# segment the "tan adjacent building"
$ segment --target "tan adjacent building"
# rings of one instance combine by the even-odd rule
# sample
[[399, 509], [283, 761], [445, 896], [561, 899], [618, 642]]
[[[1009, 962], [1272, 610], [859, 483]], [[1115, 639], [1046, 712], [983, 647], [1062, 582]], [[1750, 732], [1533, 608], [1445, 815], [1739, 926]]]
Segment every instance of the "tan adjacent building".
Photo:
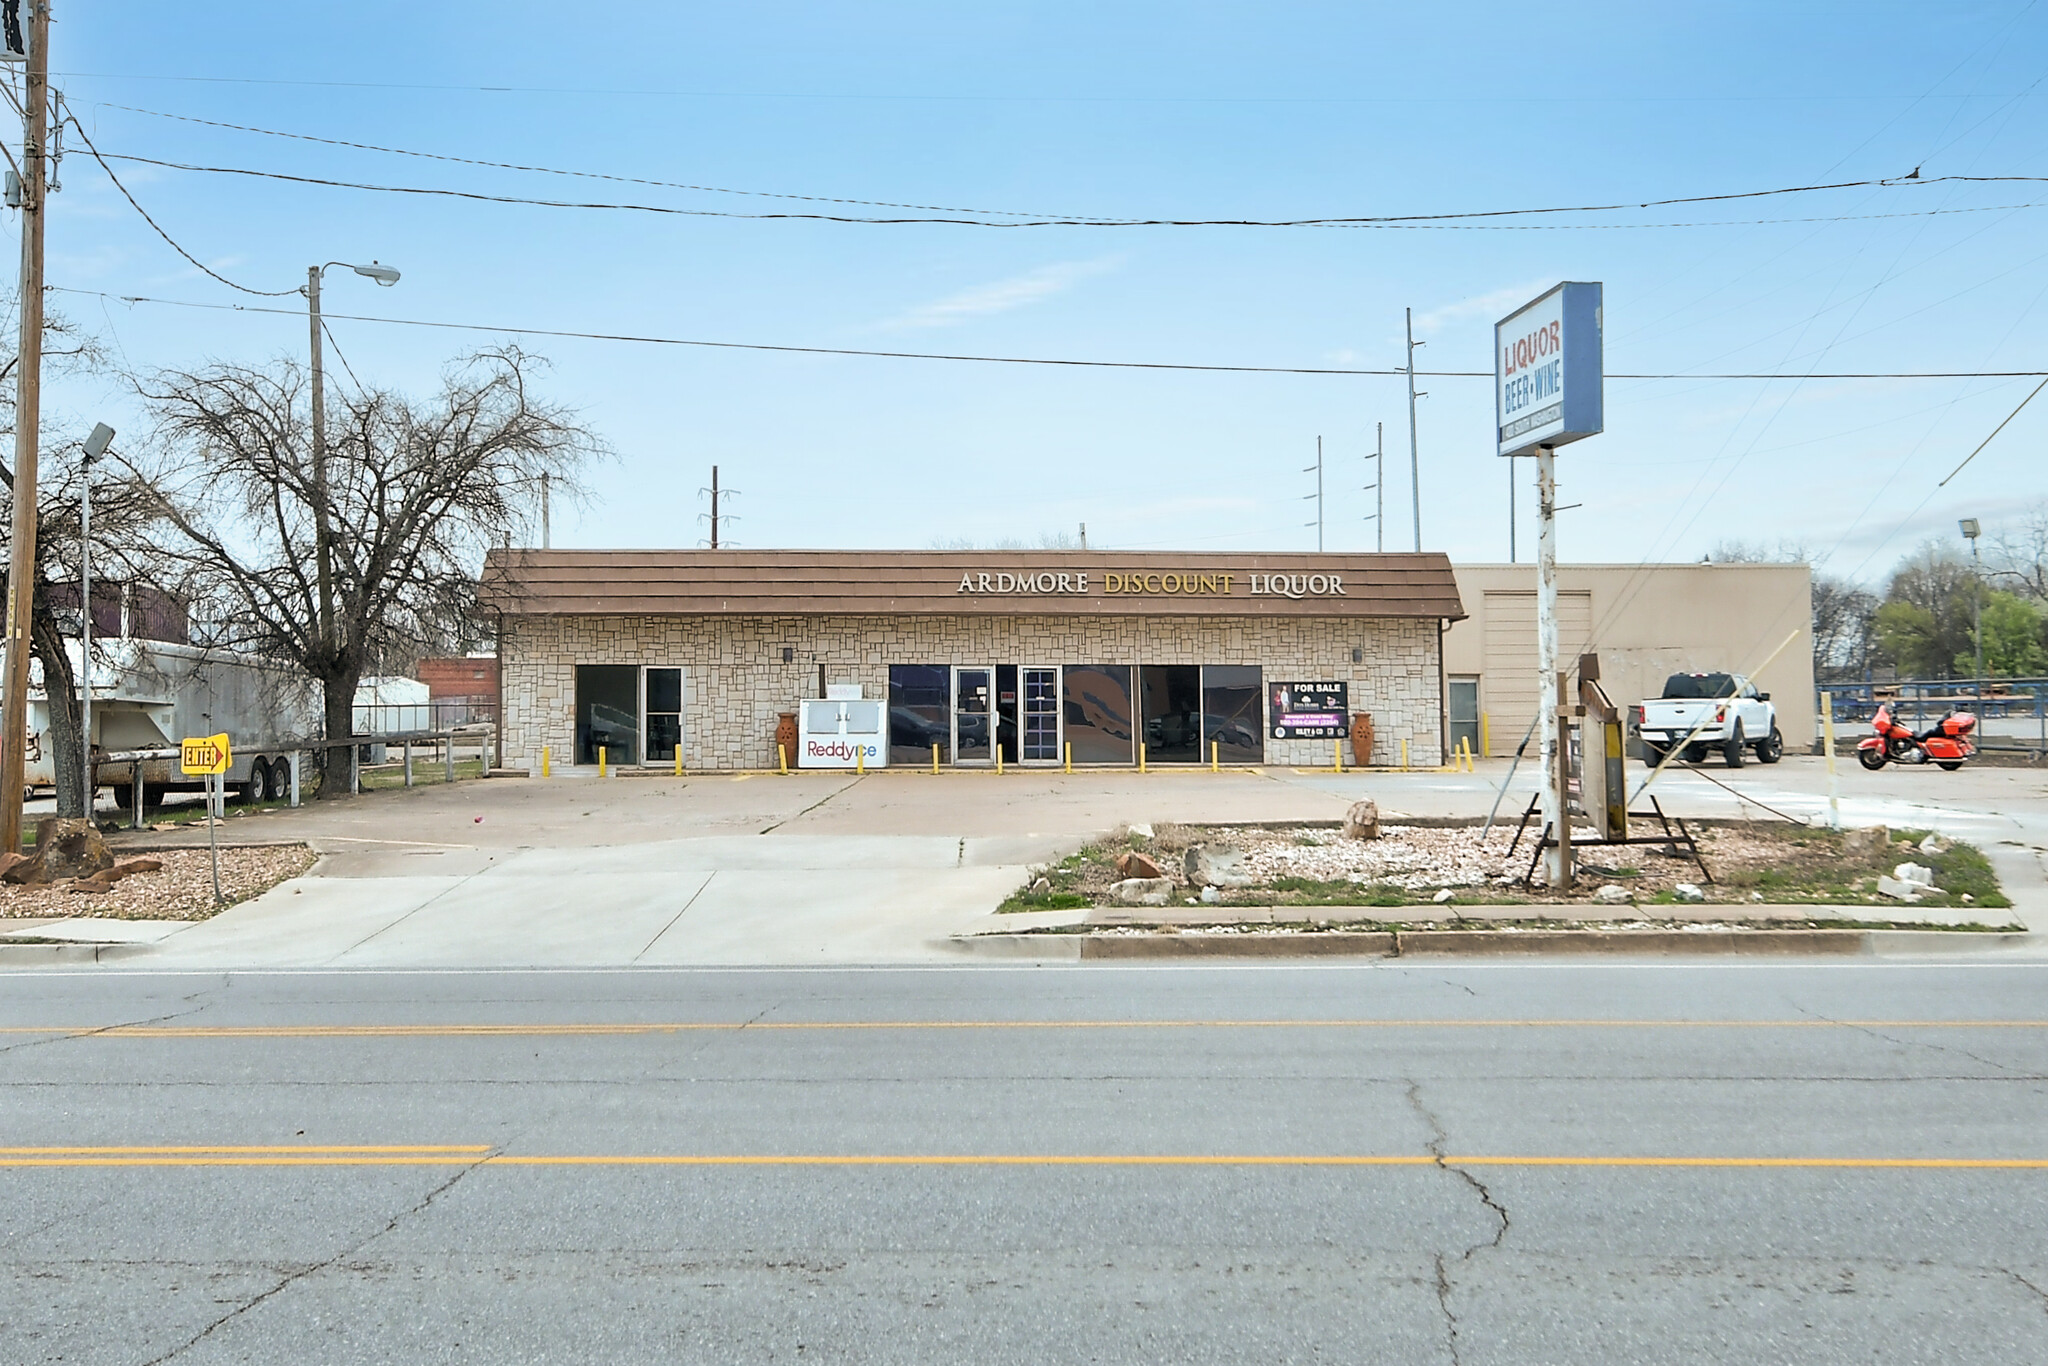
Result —
[[779, 717], [832, 692], [833, 705], [804, 711], [804, 726], [830, 715], [830, 743], [803, 742], [794, 763], [850, 768], [854, 752], [896, 765], [1261, 763], [1325, 764], [1356, 711], [1374, 715], [1378, 762], [1441, 763], [1444, 743], [1443, 630], [1464, 615], [1450, 565], [1442, 554], [1184, 554], [1047, 551], [967, 552], [507, 550], [489, 555], [479, 596], [499, 616], [504, 763], [519, 766], [605, 762], [724, 769], [775, 767]]
[[[1816, 702], [1812, 664], [1810, 567], [1802, 564], [1672, 564], [1668, 565], [1568, 565], [1559, 567], [1559, 650], [1561, 665], [1573, 668], [1581, 652], [1599, 653], [1603, 685], [1612, 701], [1625, 709], [1657, 694], [1670, 673], [1723, 671], [1751, 675], [1760, 689], [1771, 693], [1787, 745], [1803, 751], [1815, 735]], [[1454, 572], [1467, 617], [1447, 630], [1444, 647], [1449, 732], [1453, 746], [1461, 733], [1496, 755], [1512, 754], [1530, 725], [1537, 702], [1534, 565], [1459, 565]]]

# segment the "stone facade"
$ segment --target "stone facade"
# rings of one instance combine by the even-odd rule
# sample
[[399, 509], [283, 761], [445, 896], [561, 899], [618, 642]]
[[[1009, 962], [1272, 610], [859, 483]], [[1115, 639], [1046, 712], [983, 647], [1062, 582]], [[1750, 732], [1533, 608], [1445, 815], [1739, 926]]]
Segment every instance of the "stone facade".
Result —
[[[567, 765], [574, 754], [575, 667], [581, 663], [681, 667], [684, 677], [684, 763], [693, 770], [773, 768], [776, 717], [816, 693], [820, 664], [829, 683], [858, 683], [869, 698], [886, 698], [891, 664], [1259, 664], [1266, 680], [1346, 680], [1351, 708], [1374, 714], [1377, 763], [1398, 762], [1403, 740], [1415, 766], [1441, 764], [1442, 673], [1438, 622], [1412, 618], [1200, 618], [1165, 616], [796, 616], [780, 617], [507, 615], [502, 633], [504, 764], [538, 769], [544, 745], [555, 763]], [[1281, 741], [1265, 739], [1267, 763], [1310, 766], [1331, 762], [1329, 741]]]

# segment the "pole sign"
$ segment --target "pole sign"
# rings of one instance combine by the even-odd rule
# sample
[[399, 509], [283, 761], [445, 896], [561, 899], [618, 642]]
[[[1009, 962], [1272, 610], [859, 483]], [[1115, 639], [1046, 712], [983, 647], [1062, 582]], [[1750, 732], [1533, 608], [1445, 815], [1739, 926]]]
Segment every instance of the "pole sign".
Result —
[[181, 741], [181, 771], [187, 775], [218, 775], [226, 773], [231, 761], [230, 737], [225, 733], [207, 737], [189, 737]]
[[1527, 455], [1542, 446], [1560, 446], [1603, 431], [1602, 283], [1565, 281], [1496, 324], [1494, 346], [1498, 456]]

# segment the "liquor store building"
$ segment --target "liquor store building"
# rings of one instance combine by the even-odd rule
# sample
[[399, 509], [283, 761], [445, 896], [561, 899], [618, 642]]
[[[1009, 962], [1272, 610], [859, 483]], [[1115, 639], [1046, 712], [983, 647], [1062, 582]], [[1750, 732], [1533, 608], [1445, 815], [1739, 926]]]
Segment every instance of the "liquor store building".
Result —
[[1440, 764], [1444, 752], [1443, 631], [1464, 615], [1450, 564], [1442, 554], [1193, 554], [1078, 551], [618, 551], [523, 549], [491, 552], [479, 587], [482, 605], [498, 617], [504, 764], [538, 770], [544, 749], [555, 764], [648, 765], [719, 771], [776, 767], [778, 725], [811, 698], [862, 699], [803, 713], [806, 728], [836, 720], [838, 745], [803, 745], [792, 766], [853, 767], [856, 747], [868, 766], [1136, 765], [1194, 763], [1324, 765], [1357, 711], [1373, 715], [1377, 763]]

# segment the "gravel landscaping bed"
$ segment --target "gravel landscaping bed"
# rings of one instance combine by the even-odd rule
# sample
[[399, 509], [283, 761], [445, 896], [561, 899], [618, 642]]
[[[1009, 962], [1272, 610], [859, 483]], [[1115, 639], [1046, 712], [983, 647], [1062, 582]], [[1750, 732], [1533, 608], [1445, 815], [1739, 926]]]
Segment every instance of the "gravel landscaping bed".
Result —
[[[214, 903], [210, 852], [206, 848], [151, 851], [145, 855], [164, 864], [160, 871], [131, 874], [103, 892], [73, 892], [63, 882], [42, 886], [0, 885], [0, 920], [24, 918], [100, 917], [122, 919], [203, 920], [236, 903], [255, 896], [310, 869], [318, 856], [305, 844], [220, 848], [221, 906]], [[122, 850], [121, 858], [138, 856], [142, 851]]]
[[1212, 889], [1203, 903], [1214, 906], [1431, 905], [1453, 915], [1455, 905], [1589, 904], [1612, 886], [1637, 905], [1673, 904], [1683, 883], [1698, 888], [1702, 904], [1846, 905], [1901, 909], [1901, 902], [1878, 893], [1878, 879], [1906, 861], [1932, 869], [1934, 886], [1913, 903], [1931, 908], [2010, 907], [1981, 852], [1960, 842], [1922, 850], [1923, 832], [1837, 832], [1787, 823], [1687, 822], [1712, 878], [1710, 882], [1680, 843], [1675, 856], [1662, 845], [1588, 846], [1579, 851], [1578, 877], [1569, 893], [1522, 885], [1534, 851], [1532, 830], [1510, 857], [1514, 825], [1497, 826], [1486, 836], [1474, 825], [1404, 825], [1389, 819], [1376, 840], [1350, 839], [1328, 826], [1255, 827], [1158, 825], [1152, 833], [1096, 843], [1040, 873], [1002, 908], [1017, 911], [1117, 905], [1111, 889], [1121, 878], [1114, 861], [1126, 848], [1149, 856], [1175, 884], [1174, 907], [1201, 891], [1183, 872], [1183, 855], [1196, 845], [1223, 845], [1242, 852], [1237, 868], [1252, 885]]

